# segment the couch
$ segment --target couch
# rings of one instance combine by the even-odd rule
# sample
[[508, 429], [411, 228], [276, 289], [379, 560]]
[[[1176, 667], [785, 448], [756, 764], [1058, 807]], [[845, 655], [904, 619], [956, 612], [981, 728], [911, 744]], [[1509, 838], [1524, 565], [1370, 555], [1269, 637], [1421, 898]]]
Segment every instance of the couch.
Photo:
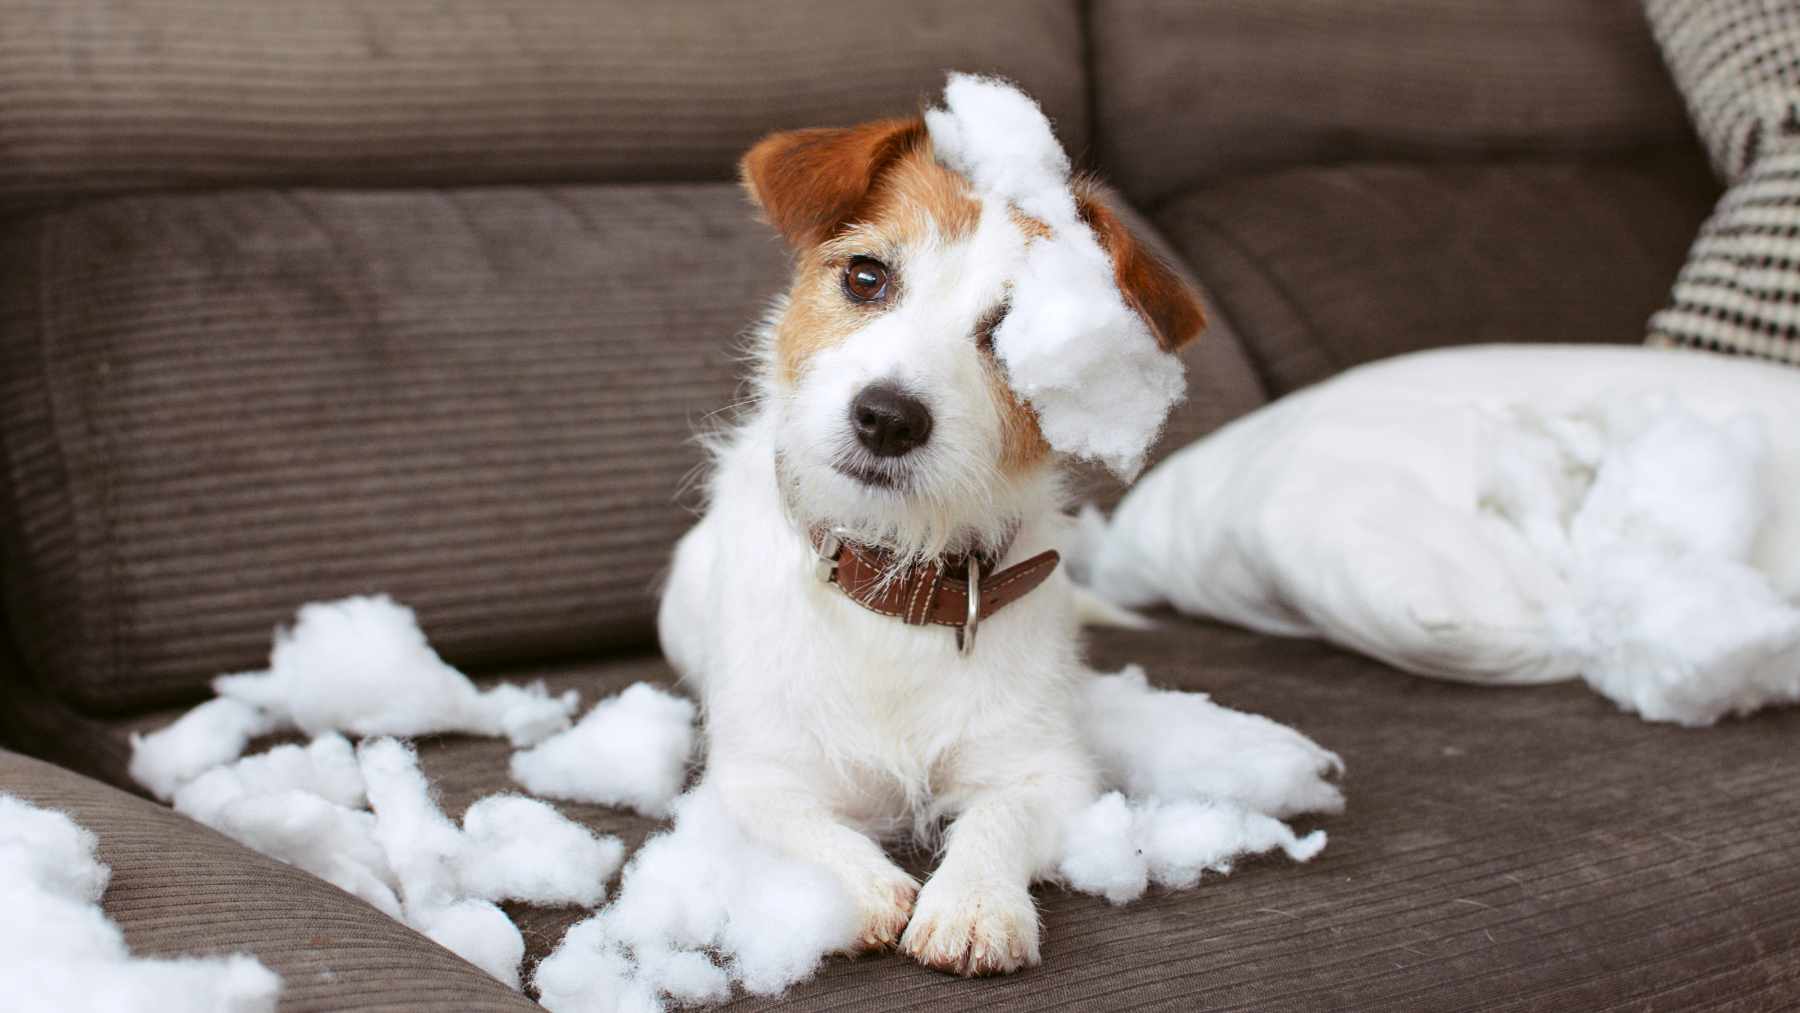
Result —
[[[654, 581], [690, 517], [695, 429], [740, 393], [735, 341], [783, 281], [785, 255], [733, 184], [734, 158], [762, 132], [906, 112], [937, 90], [947, 67], [1003, 73], [1039, 96], [1077, 160], [1112, 180], [1122, 206], [1202, 286], [1216, 323], [1187, 356], [1193, 392], [1164, 439], [1163, 453], [1279, 396], [1366, 359], [1455, 342], [1638, 341], [1718, 192], [1634, 0], [991, 0], [860, 7], [828, 3], [413, 0], [0, 0], [0, 790], [68, 810], [97, 833], [115, 875], [105, 904], [139, 954], [249, 949], [286, 978], [285, 1009], [530, 1009], [530, 1001], [357, 900], [133, 794], [128, 741], [204, 697], [210, 675], [260, 666], [272, 631], [302, 602], [383, 590], [412, 605], [445, 657], [481, 678], [544, 678], [591, 701], [638, 680], [672, 677], [654, 648]], [[1345, 757], [1348, 812], [1319, 820], [1331, 844], [1313, 863], [1253, 862], [1228, 878], [1124, 907], [1043, 888], [1044, 966], [1006, 978], [953, 980], [889, 955], [837, 961], [780, 1000], [743, 998], [741, 1009], [1777, 1009], [1800, 1003], [1800, 713], [1772, 713], [1699, 732], [1645, 724], [1577, 686], [1492, 690], [1423, 681], [1334, 649], [1165, 616], [1154, 631], [1095, 633], [1095, 664], [1145, 663], [1154, 679], [1292, 724]], [[449, 814], [505, 784], [505, 743], [449, 736], [420, 744]], [[535, 961], [580, 912], [515, 908]], [[620, 811], [568, 805], [571, 815], [636, 843], [652, 825]], [[1084, 494], [1104, 504], [1119, 490], [1094, 481]]]

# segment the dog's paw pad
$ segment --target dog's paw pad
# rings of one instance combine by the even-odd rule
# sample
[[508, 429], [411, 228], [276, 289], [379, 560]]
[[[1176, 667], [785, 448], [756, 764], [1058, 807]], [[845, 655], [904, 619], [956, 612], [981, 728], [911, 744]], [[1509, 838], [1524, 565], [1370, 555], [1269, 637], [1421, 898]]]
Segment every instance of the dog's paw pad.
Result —
[[896, 868], [888, 872], [865, 881], [857, 892], [860, 928], [853, 949], [857, 951], [872, 951], [892, 948], [898, 941], [912, 914], [915, 900], [919, 893], [919, 883]]
[[901, 939], [901, 950], [921, 964], [944, 972], [967, 976], [1007, 973], [1040, 963], [1038, 917], [1028, 890], [1024, 886], [980, 884], [965, 888], [933, 880], [921, 893], [911, 921]]

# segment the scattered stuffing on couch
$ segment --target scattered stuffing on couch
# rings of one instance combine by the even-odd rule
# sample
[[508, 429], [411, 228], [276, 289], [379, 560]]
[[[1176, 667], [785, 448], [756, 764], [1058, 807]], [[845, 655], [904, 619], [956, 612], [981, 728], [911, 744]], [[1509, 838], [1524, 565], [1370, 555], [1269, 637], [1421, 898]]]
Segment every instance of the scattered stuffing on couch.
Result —
[[1700, 725], [1800, 696], [1800, 373], [1756, 361], [1645, 348], [1588, 346], [1486, 346], [1432, 351], [1364, 366], [1268, 406], [1169, 457], [1127, 496], [1107, 525], [1088, 515], [1079, 568], [1100, 594], [1133, 607], [1158, 603], [1272, 634], [1324, 638], [1420, 674], [1485, 683], [1532, 683], [1582, 677], [1606, 697], [1648, 719]]
[[383, 595], [304, 605], [292, 629], [278, 631], [267, 671], [217, 677], [212, 684], [219, 697], [195, 708], [145, 743], [133, 738], [132, 778], [167, 802], [179, 784], [212, 767], [234, 760], [253, 738], [294, 728], [311, 736], [334, 730], [360, 736], [385, 735], [407, 737], [456, 732], [487, 736], [504, 735], [516, 746], [529, 746], [567, 728], [578, 701], [573, 691], [552, 699], [540, 685], [521, 687], [503, 682], [484, 693], [430, 649], [411, 610]]
[[[1202, 694], [1155, 690], [1136, 668], [1091, 682], [1086, 731], [1115, 789], [1097, 799], [1066, 826], [1058, 879], [1065, 887], [1122, 903], [1142, 897], [1151, 884], [1167, 889], [1191, 889], [1204, 873], [1227, 874], [1237, 859], [1277, 850], [1302, 863], [1320, 853], [1327, 840], [1322, 830], [1299, 837], [1277, 817], [1342, 810], [1344, 798], [1326, 778], [1343, 770], [1340, 759], [1286, 726], [1214, 705]], [[656, 1009], [659, 994], [683, 1003], [723, 1001], [734, 983], [755, 994], [774, 995], [810, 975], [825, 957], [855, 942], [854, 907], [835, 882], [810, 865], [789, 861], [744, 837], [711, 793], [701, 788], [678, 799], [672, 829], [649, 840], [626, 868], [614, 904], [571, 929], [557, 950], [539, 965], [533, 980], [544, 1006], [557, 1011]]]
[[[409, 611], [384, 598], [357, 598], [303, 609], [294, 628], [277, 636], [278, 658], [329, 659], [343, 671], [294, 667], [339, 688], [352, 671], [361, 690], [308, 709], [293, 702], [316, 691], [278, 678], [283, 694], [258, 696], [271, 710], [225, 696], [201, 705], [165, 729], [134, 740], [133, 773], [189, 815], [258, 850], [320, 876], [400, 919], [514, 987], [520, 984], [523, 938], [495, 901], [596, 908], [624, 854], [617, 838], [595, 835], [536, 799], [500, 794], [474, 802], [458, 827], [439, 808], [409, 746], [386, 734], [353, 745], [340, 730], [428, 725], [446, 717], [428, 697], [411, 713], [404, 695], [468, 682], [431, 652]], [[772, 995], [811, 975], [824, 958], [849, 946], [855, 934], [850, 901], [829, 875], [750, 842], [707, 792], [678, 794], [687, 782], [696, 742], [692, 703], [645, 683], [599, 702], [577, 725], [512, 754], [511, 773], [532, 791], [674, 817], [626, 863], [615, 898], [576, 926], [534, 972], [532, 982], [545, 1006], [558, 1011], [640, 1009], [725, 1000], [737, 989]], [[1282, 820], [1342, 808], [1339, 758], [1288, 727], [1215, 705], [1203, 695], [1156, 690], [1137, 669], [1091, 682], [1088, 733], [1113, 789], [1069, 821], [1058, 881], [1122, 904], [1150, 888], [1185, 889], [1245, 856], [1277, 850], [1305, 862], [1325, 847], [1323, 831], [1297, 836]], [[313, 739], [239, 758], [254, 736], [298, 724], [305, 711]], [[523, 690], [515, 700], [536, 711], [553, 698], [564, 717], [576, 703]], [[504, 735], [508, 722], [458, 720], [460, 731]]]
[[112, 872], [98, 857], [96, 836], [62, 812], [42, 808], [10, 795], [0, 795], [0, 960], [0, 1005], [12, 1013], [128, 1013], [139, 1010], [172, 1013], [258, 1013], [275, 1010], [281, 979], [250, 955], [169, 959], [132, 958], [120, 929], [99, 906]]

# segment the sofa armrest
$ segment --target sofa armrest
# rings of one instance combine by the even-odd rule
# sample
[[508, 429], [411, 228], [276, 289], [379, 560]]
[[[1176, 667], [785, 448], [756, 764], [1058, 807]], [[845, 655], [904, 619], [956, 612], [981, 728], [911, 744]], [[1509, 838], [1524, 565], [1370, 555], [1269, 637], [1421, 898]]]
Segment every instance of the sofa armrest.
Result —
[[283, 977], [283, 1010], [358, 1010], [380, 1008], [467, 1010], [536, 1010], [537, 1006], [441, 947], [324, 881], [246, 848], [170, 810], [56, 766], [0, 750], [0, 794], [12, 794], [39, 806], [63, 811], [98, 836], [100, 856], [114, 872], [102, 903], [136, 956], [204, 955], [248, 951]]

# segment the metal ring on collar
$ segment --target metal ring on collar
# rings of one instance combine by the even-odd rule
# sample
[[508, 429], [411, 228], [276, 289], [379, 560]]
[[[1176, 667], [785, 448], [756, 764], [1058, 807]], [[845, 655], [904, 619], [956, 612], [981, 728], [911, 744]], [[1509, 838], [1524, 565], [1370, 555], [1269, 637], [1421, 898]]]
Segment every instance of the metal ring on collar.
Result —
[[844, 528], [834, 527], [827, 531], [822, 544], [815, 548], [814, 575], [822, 583], [831, 583], [836, 574], [837, 559], [848, 533]]
[[972, 653], [980, 618], [980, 564], [975, 557], [971, 555], [968, 565], [968, 605], [965, 623], [959, 632], [959, 648], [962, 655], [967, 656]]

